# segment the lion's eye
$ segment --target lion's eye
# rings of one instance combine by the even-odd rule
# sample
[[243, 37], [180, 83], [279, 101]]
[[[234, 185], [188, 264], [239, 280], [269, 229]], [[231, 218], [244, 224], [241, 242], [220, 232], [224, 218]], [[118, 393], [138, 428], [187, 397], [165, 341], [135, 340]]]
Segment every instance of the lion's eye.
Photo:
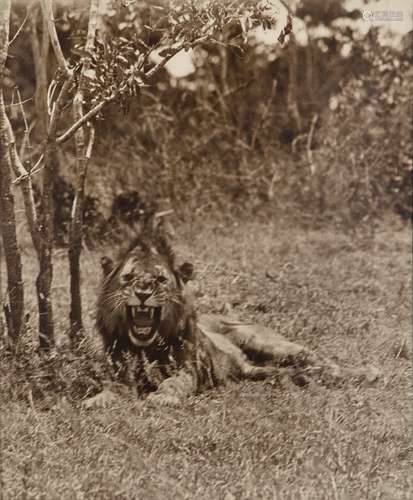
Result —
[[167, 277], [164, 276], [164, 275], [160, 275], [157, 277], [157, 281], [162, 284], [167, 282], [168, 281]]
[[133, 273], [127, 273], [121, 276], [121, 280], [126, 283], [132, 281], [134, 277]]

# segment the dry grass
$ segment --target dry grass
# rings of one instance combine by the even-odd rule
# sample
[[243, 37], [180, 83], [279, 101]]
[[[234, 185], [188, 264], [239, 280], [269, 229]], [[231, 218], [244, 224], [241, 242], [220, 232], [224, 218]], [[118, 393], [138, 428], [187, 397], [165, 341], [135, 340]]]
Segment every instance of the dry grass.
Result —
[[[91, 387], [86, 387], [91, 365], [98, 366], [100, 361], [66, 359], [56, 366], [56, 376], [61, 378], [59, 386], [54, 379], [42, 384], [53, 393], [53, 405], [43, 405], [36, 395], [32, 364], [37, 374], [37, 359], [20, 368], [2, 352], [1, 380], [2, 430], [1, 454], [3, 498], [80, 499], [185, 498], [226, 499], [278, 498], [283, 499], [409, 499], [412, 494], [412, 451], [409, 423], [411, 415], [411, 360], [401, 344], [411, 333], [410, 231], [383, 230], [372, 236], [280, 230], [270, 224], [248, 224], [188, 226], [181, 231], [181, 255], [193, 259], [200, 275], [194, 286], [200, 311], [218, 310], [228, 302], [242, 315], [273, 326], [290, 339], [302, 342], [347, 365], [375, 364], [384, 375], [375, 386], [347, 384], [329, 388], [313, 384], [303, 390], [293, 385], [289, 391], [267, 382], [235, 384], [191, 399], [178, 409], [155, 409], [126, 396], [111, 409], [86, 411], [78, 404], [102, 374], [99, 367], [90, 379]], [[62, 337], [67, 327], [68, 276], [63, 254], [56, 257], [55, 292], [57, 330]], [[94, 300], [100, 272], [96, 255], [84, 254], [84, 295], [87, 330], [92, 333]], [[34, 295], [30, 285], [35, 274], [34, 256], [27, 250], [25, 271], [29, 294], [29, 307], [35, 315]], [[25, 338], [25, 348], [30, 350], [30, 342]]]

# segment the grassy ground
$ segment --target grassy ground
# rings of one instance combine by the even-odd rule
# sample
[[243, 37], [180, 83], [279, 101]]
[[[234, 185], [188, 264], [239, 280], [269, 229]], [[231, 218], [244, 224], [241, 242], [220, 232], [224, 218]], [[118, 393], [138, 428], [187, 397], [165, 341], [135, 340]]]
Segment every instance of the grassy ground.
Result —
[[[348, 383], [328, 388], [314, 383], [306, 388], [281, 388], [268, 382], [247, 382], [208, 392], [187, 401], [180, 409], [155, 409], [126, 396], [110, 409], [83, 411], [75, 394], [60, 390], [53, 406], [43, 407], [36, 397], [34, 375], [16, 376], [14, 363], [4, 356], [0, 371], [2, 388], [1, 483], [2, 498], [77, 499], [238, 499], [377, 499], [412, 499], [412, 449], [409, 425], [411, 414], [411, 346], [403, 347], [403, 340], [411, 338], [411, 231], [388, 228], [377, 232], [374, 236], [280, 230], [269, 224], [187, 226], [182, 230], [180, 254], [195, 261], [199, 280], [193, 284], [200, 311], [216, 311], [228, 303], [241, 315], [275, 327], [281, 333], [347, 365], [373, 364], [381, 370], [382, 378], [374, 385]], [[55, 289], [56, 325], [61, 337], [67, 328], [68, 276], [63, 253], [56, 257]], [[84, 253], [84, 292], [86, 327], [93, 334], [93, 307], [100, 274], [97, 255]], [[28, 249], [24, 257], [27, 286], [35, 275], [34, 257]], [[29, 308], [35, 317], [34, 290], [29, 288]], [[77, 377], [67, 371], [57, 371], [56, 377]]]

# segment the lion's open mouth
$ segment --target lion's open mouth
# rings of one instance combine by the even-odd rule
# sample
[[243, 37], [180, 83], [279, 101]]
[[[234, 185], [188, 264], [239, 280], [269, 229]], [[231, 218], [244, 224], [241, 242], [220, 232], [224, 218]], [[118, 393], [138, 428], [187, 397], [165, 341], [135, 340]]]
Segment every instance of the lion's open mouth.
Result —
[[128, 305], [127, 310], [129, 325], [128, 335], [130, 340], [134, 345], [141, 346], [148, 346], [154, 341], [158, 334], [161, 314], [161, 307], [129, 306]]

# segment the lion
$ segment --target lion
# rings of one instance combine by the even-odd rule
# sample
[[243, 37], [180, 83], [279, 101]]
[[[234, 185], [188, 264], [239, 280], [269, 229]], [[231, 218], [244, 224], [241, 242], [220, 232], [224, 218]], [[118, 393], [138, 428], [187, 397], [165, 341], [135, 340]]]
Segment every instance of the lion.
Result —
[[[289, 341], [270, 328], [220, 315], [197, 315], [191, 295], [187, 290], [187, 282], [193, 278], [193, 266], [186, 262], [178, 266], [171, 242], [159, 228], [141, 233], [114, 263], [108, 258], [102, 259], [104, 277], [97, 303], [97, 315], [96, 326], [119, 379], [127, 384], [135, 386], [139, 393], [155, 404], [177, 405], [186, 397], [227, 383], [244, 379], [255, 380], [288, 376], [298, 385], [306, 385], [313, 374], [320, 378], [336, 379], [345, 376], [369, 376], [361, 370], [344, 370], [334, 363], [321, 358], [305, 347]], [[110, 391], [94, 397], [86, 406], [105, 404], [113, 395]]]

